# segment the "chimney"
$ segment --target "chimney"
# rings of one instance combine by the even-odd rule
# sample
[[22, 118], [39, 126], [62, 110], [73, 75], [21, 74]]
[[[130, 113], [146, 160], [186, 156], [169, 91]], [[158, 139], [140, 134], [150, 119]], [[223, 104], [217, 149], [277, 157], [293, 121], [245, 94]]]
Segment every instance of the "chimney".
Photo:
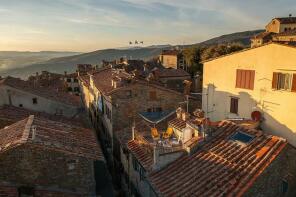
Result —
[[135, 140], [135, 122], [133, 122], [132, 129], [132, 140]]
[[154, 169], [158, 169], [160, 167], [158, 166], [159, 160], [159, 150], [157, 146], [154, 146], [153, 151], [153, 163]]
[[189, 119], [190, 115], [189, 113], [184, 111], [183, 113], [182, 111], [182, 119], [183, 121], [187, 121]]
[[31, 129], [32, 131], [32, 140], [34, 140], [36, 135], [36, 129], [37, 129], [36, 125], [32, 125]]
[[38, 74], [40, 73], [36, 72], [36, 76], [40, 75]]
[[176, 111], [177, 118], [180, 119], [182, 118], [182, 114], [183, 110], [180, 106]]
[[64, 75], [67, 76], [67, 71], [64, 71]]

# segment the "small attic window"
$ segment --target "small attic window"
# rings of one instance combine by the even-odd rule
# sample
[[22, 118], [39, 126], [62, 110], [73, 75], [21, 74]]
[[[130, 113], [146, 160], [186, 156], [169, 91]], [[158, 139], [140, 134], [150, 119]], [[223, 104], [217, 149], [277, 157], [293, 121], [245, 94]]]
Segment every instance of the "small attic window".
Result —
[[250, 143], [254, 138], [254, 136], [248, 134], [241, 131], [239, 131], [237, 132], [230, 137], [230, 140], [234, 141], [239, 143], [246, 144]]

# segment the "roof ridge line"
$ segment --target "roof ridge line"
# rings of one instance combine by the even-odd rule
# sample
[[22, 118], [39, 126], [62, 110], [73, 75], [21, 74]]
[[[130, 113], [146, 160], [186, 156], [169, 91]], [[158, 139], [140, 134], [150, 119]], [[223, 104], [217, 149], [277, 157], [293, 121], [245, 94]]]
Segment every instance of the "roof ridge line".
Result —
[[33, 123], [34, 119], [34, 115], [30, 115], [28, 118], [28, 120], [25, 126], [21, 140], [21, 141], [26, 142], [28, 141], [29, 136], [31, 129], [31, 127]]

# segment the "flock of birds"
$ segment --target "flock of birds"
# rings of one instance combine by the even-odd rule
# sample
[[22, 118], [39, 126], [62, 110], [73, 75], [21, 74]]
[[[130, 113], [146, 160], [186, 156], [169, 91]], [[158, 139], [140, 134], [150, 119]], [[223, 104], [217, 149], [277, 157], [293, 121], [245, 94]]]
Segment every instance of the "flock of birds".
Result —
[[131, 45], [136, 44], [134, 45], [142, 44], [143, 46], [144, 42], [142, 41], [135, 40], [134, 42], [130, 41], [129, 44]]

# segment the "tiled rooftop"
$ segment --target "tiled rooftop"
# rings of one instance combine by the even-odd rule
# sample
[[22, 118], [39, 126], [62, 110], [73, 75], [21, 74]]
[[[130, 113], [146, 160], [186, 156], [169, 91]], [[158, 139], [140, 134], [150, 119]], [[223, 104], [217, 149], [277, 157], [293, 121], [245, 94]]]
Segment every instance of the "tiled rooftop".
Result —
[[143, 148], [144, 144], [142, 144], [138, 141], [136, 140], [132, 140], [128, 142], [128, 148], [133, 154], [139, 162], [144, 168], [144, 169], [148, 171], [151, 169], [153, 162], [153, 149], [150, 149], [149, 151], [149, 147], [145, 148], [144, 147]]
[[258, 39], [271, 38], [271, 36], [275, 33], [271, 32], [262, 32], [258, 34], [253, 37], [253, 39]]
[[279, 20], [281, 24], [289, 24], [296, 23], [296, 17], [282, 17], [278, 18], [274, 18], [278, 20]]
[[174, 69], [168, 68], [165, 68], [161, 69], [156, 69], [153, 71], [154, 75], [155, 75], [161, 78], [168, 77], [190, 77], [190, 74], [185, 71], [186, 70], [180, 69]]
[[[132, 76], [124, 71], [116, 70], [118, 69], [113, 70], [109, 67], [107, 67], [99, 70], [93, 73], [93, 78], [95, 87], [102, 92], [107, 95], [111, 94], [114, 91], [119, 89], [121, 88], [114, 88], [112, 85], [112, 79], [120, 78], [125, 79], [131, 79]], [[167, 88], [163, 86], [159, 83], [150, 81], [150, 82], [137, 78], [133, 78], [132, 80], [134, 83], [128, 83], [125, 85], [131, 85], [135, 83], [141, 84], [149, 86], [151, 86], [168, 91], [171, 91], [177, 94], [182, 94], [178, 92]]]
[[67, 92], [59, 87], [60, 88], [50, 87], [52, 86], [45, 87], [37, 83], [34, 83], [34, 81], [25, 81], [18, 78], [10, 77], [8, 77], [1, 80], [0, 81], [0, 86], [4, 85], [23, 91], [49, 99], [64, 103], [69, 105], [78, 106], [80, 105], [80, 97], [67, 93]]
[[7, 125], [2, 125], [2, 121], [6, 122], [11, 124], [24, 119], [30, 115], [34, 115], [38, 117], [43, 118], [54, 121], [62, 122], [68, 124], [75, 125], [81, 127], [88, 127], [86, 123], [83, 121], [81, 117], [71, 118], [67, 118], [63, 116], [59, 116], [48, 114], [43, 112], [39, 112], [26, 109], [12, 106], [4, 105], [6, 106], [0, 106], [0, 129]]
[[[152, 172], [149, 176], [149, 180], [155, 191], [162, 196], [239, 196], [246, 191], [263, 171], [281, 151], [287, 143], [284, 139], [274, 136], [266, 135], [261, 131], [246, 128], [229, 121], [223, 121], [218, 127], [216, 131], [216, 135], [206, 143], [198, 150], [194, 154], [183, 156], [175, 161], [165, 168], [159, 171]], [[243, 132], [254, 137], [252, 141], [245, 145], [242, 145], [229, 138], [238, 131]], [[139, 158], [144, 157], [144, 153], [139, 152]], [[132, 141], [133, 147], [138, 147]]]
[[186, 121], [185, 121], [180, 118], [176, 118], [174, 119], [169, 121], [168, 124], [175, 128], [178, 128], [176, 129], [181, 130], [185, 128], [186, 126]]
[[163, 50], [161, 54], [164, 55], [171, 55], [175, 56], [179, 54], [179, 51], [177, 50]]
[[64, 152], [64, 153], [69, 154], [73, 154], [82, 157], [94, 159], [99, 160], [104, 160], [104, 158], [94, 133], [92, 130], [63, 123], [49, 120], [44, 118], [34, 117], [34, 114], [25, 119], [17, 122], [0, 130], [0, 154], [13, 148], [19, 146], [23, 144], [28, 144], [32, 146], [36, 146], [41, 148]]

